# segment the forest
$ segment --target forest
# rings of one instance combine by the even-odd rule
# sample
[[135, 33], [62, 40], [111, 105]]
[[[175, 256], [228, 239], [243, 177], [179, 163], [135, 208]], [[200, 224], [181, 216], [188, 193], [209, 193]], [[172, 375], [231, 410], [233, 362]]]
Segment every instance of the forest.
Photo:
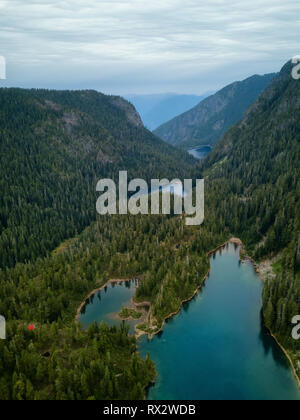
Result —
[[[248, 254], [258, 262], [265, 259], [273, 260], [276, 278], [265, 281], [263, 300], [263, 312], [266, 325], [285, 347], [294, 361], [300, 360], [300, 342], [292, 339], [292, 318], [300, 312], [300, 117], [299, 113], [300, 85], [290, 77], [289, 62], [250, 109], [242, 121], [227, 132], [209, 156], [200, 164], [162, 142], [141, 126], [130, 106], [118, 99], [90, 92], [63, 92], [0, 90], [1, 191], [0, 206], [0, 312], [8, 320], [8, 340], [0, 340], [0, 399], [144, 399], [148, 385], [155, 379], [155, 367], [149, 356], [145, 361], [138, 355], [136, 339], [129, 336], [125, 323], [119, 328], [94, 324], [86, 331], [74, 322], [77, 309], [90, 291], [104, 284], [111, 278], [140, 278], [135, 300], [151, 302], [151, 319], [142, 329], [148, 333], [158, 331], [166, 317], [180, 308], [182, 300], [189, 298], [201, 283], [210, 268], [207, 253], [233, 236], [241, 237]], [[126, 165], [132, 177], [206, 178], [205, 220], [202, 226], [186, 227], [184, 217], [173, 215], [139, 216], [96, 216], [96, 181], [102, 175], [114, 177]], [[13, 109], [17, 111], [12, 120], [8, 118]], [[32, 332], [27, 329], [30, 323], [36, 327]]]
[[0, 268], [12, 267], [19, 262], [30, 262], [41, 256], [46, 256], [63, 241], [75, 236], [96, 219], [95, 202], [96, 182], [102, 178], [111, 178], [117, 180], [119, 170], [127, 170], [131, 178], [141, 177], [146, 180], [167, 175], [171, 178], [178, 176], [182, 178], [188, 174], [194, 163], [194, 159], [168, 145], [144, 128], [138, 115], [130, 104], [121, 98], [107, 96], [91, 91], [56, 91], [9, 89], [0, 89], [0, 190]]

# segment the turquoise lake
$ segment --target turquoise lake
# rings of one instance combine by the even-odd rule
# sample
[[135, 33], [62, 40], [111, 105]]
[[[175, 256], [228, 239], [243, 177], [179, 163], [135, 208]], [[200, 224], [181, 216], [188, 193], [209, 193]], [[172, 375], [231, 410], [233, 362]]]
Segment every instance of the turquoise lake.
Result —
[[[239, 248], [231, 244], [211, 258], [211, 272], [203, 288], [193, 300], [185, 304], [179, 314], [167, 322], [162, 333], [149, 341], [145, 335], [138, 340], [139, 351], [144, 358], [148, 352], [155, 363], [158, 376], [155, 385], [150, 388], [148, 396], [149, 400], [263, 400], [300, 400], [299, 388], [284, 354], [264, 327], [261, 314], [263, 285], [250, 262], [244, 263], [239, 262]], [[134, 296], [136, 285], [135, 281], [110, 286], [104, 291], [99, 292], [86, 307], [80, 319], [85, 328], [95, 320], [107, 322], [110, 326], [121, 323], [113, 315]], [[129, 325], [133, 332], [133, 323]]]

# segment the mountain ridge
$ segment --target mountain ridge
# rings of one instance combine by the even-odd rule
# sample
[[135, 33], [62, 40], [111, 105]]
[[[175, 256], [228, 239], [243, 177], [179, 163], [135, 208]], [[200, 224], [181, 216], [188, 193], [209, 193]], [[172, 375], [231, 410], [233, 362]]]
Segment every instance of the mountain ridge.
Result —
[[254, 75], [242, 81], [234, 82], [200, 102], [197, 106], [156, 129], [154, 132], [156, 134], [168, 143], [185, 149], [202, 145], [207, 145], [214, 146], [222, 137], [228, 129], [242, 118], [243, 114], [275, 76], [277, 74], [273, 73], [262, 76]]

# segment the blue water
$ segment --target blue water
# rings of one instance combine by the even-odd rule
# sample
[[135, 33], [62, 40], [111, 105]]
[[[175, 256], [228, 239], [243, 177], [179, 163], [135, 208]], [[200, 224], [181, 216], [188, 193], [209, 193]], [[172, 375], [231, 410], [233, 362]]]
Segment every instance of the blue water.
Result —
[[188, 150], [188, 153], [193, 156], [197, 159], [201, 160], [205, 157], [211, 152], [212, 148], [209, 146], [199, 146], [199, 147]]
[[[231, 244], [211, 258], [211, 273], [204, 286], [197, 296], [184, 306], [180, 314], [168, 321], [162, 333], [150, 341], [144, 336], [138, 340], [139, 352], [145, 357], [148, 351], [155, 364], [158, 375], [155, 385], [149, 391], [148, 399], [163, 399], [234, 400], [300, 400], [300, 394], [296, 380], [282, 351], [264, 328], [261, 315], [263, 285], [250, 262], [244, 264], [239, 262], [239, 249]], [[121, 321], [116, 317], [123, 305], [127, 306], [135, 294], [137, 285], [135, 281], [113, 284], [91, 297], [79, 319], [85, 329], [92, 323], [104, 321], [109, 325], [120, 325]], [[127, 322], [133, 335], [135, 325], [141, 321]]]
[[[120, 283], [111, 283], [104, 289], [98, 292], [89, 299], [82, 312], [79, 320], [84, 328], [86, 328], [95, 321], [99, 323], [102, 321], [106, 323], [110, 326], [118, 326], [123, 322], [117, 316], [120, 312], [123, 306], [128, 307], [132, 298], [136, 292], [137, 282], [133, 280]], [[134, 325], [141, 323], [140, 320], [133, 320], [131, 321], [126, 321], [130, 328], [130, 333], [134, 335]]]
[[148, 196], [158, 191], [162, 192], [163, 193], [168, 193], [181, 196], [181, 197], [185, 197], [187, 195], [185, 191], [184, 190], [184, 185], [181, 183], [170, 182], [170, 183], [164, 185], [163, 187], [157, 188], [152, 189], [151, 187], [147, 190], [140, 190], [137, 194], [141, 196]]
[[300, 394], [296, 380], [282, 351], [268, 334], [263, 325], [261, 315], [263, 285], [251, 263], [239, 263], [239, 249], [232, 244], [211, 258], [211, 274], [202, 290], [195, 299], [185, 305], [179, 315], [169, 320], [161, 334], [150, 341], [144, 335], [139, 342], [139, 351], [145, 357], [148, 351], [155, 363], [158, 374], [155, 386], [150, 389], [148, 399], [162, 399], [231, 400], [300, 400]]

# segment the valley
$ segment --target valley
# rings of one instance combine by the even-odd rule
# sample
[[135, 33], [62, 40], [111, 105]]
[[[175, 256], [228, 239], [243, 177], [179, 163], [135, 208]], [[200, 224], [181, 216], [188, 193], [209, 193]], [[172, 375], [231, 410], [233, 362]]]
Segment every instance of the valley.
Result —
[[[287, 63], [236, 125], [230, 128], [207, 156], [198, 160], [167, 144], [144, 128], [137, 113], [128, 102], [91, 91], [69, 92], [0, 89], [1, 113], [0, 117], [2, 185], [0, 224], [0, 312], [7, 319], [7, 340], [0, 340], [0, 398], [18, 400], [43, 399], [86, 400], [145, 399], [148, 385], [157, 379], [148, 398], [267, 399], [299, 399], [297, 384], [282, 352], [265, 330], [265, 325], [289, 355], [299, 378], [300, 342], [292, 338], [292, 318], [299, 313], [300, 221], [299, 173], [300, 169], [299, 83], [291, 78], [291, 63]], [[116, 180], [120, 170], [128, 170], [129, 178], [206, 178], [205, 220], [202, 226], [186, 226], [182, 217], [174, 215], [96, 215], [96, 183], [103, 176]], [[250, 263], [242, 264], [238, 258], [239, 250], [232, 245], [208, 259], [208, 254], [234, 236], [241, 239], [250, 258], [258, 263], [276, 257], [276, 276], [261, 284]], [[128, 326], [115, 317], [135, 294], [136, 303], [150, 302], [152, 315], [139, 326], [145, 334], [137, 340], [132, 334], [136, 320]], [[100, 291], [89, 301], [80, 317], [84, 328], [74, 321], [78, 309], [86, 297], [96, 290]], [[138, 279], [138, 285], [131, 283], [110, 285], [103, 289], [110, 279]], [[200, 288], [210, 269], [210, 277], [194, 300], [181, 306]], [[185, 376], [177, 370], [179, 356], [185, 360], [182, 366], [189, 374]], [[186, 353], [173, 350], [187, 344]], [[186, 381], [195, 383], [195, 387], [181, 386]], [[147, 341], [146, 334], [155, 335], [152, 341]], [[166, 323], [169, 314], [179, 314]], [[36, 329], [28, 331], [28, 325], [34, 324]]]

